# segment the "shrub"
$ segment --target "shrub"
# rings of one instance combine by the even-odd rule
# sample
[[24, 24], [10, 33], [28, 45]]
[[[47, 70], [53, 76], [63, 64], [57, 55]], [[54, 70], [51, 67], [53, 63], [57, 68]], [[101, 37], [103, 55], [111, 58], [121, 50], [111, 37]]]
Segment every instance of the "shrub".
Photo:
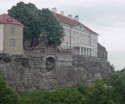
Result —
[[19, 104], [19, 97], [17, 93], [12, 89], [8, 86], [7, 85], [3, 76], [0, 75], [0, 104]]

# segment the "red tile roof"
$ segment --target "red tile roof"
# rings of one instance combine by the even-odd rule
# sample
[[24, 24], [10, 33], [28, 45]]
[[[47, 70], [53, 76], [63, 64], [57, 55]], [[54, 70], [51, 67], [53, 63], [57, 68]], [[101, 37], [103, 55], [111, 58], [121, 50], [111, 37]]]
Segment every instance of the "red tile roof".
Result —
[[68, 17], [66, 17], [60, 14], [55, 13], [56, 17], [60, 20], [59, 21], [67, 24], [72, 26], [76, 26], [80, 24], [79, 22], [75, 20]]
[[17, 25], [24, 26], [24, 25], [10, 16], [6, 14], [2, 14], [1, 16], [0, 14], [0, 24], [10, 24]]
[[54, 13], [57, 18], [59, 21], [67, 24], [73, 26], [81, 25], [85, 27], [88, 31], [92, 32], [98, 35], [98, 34], [84, 25], [78, 21], [75, 20], [70, 18], [57, 13]]

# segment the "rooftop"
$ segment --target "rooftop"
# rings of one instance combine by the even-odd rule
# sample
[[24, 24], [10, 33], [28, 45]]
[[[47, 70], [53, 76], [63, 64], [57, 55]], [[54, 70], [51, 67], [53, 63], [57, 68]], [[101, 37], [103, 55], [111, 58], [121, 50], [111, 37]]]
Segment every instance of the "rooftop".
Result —
[[72, 26], [82, 25], [83, 26], [89, 31], [94, 33], [98, 35], [98, 34], [89, 28], [78, 21], [74, 19], [72, 19], [70, 18], [57, 13], [54, 13], [60, 22], [62, 22]]
[[56, 17], [60, 20], [58, 21], [65, 23], [69, 25], [74, 26], [80, 25], [80, 22], [77, 21], [68, 17], [62, 15], [57, 13], [55, 13]]
[[0, 14], [0, 24], [11, 24], [16, 25], [25, 26], [23, 24], [10, 16], [6, 14], [2, 14], [1, 16]]

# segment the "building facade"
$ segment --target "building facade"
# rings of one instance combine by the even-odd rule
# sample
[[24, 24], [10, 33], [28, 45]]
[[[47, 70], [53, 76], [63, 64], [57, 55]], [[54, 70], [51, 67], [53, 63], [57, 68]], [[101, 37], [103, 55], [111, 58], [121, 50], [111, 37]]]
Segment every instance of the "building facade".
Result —
[[72, 49], [73, 54], [80, 55], [93, 56], [97, 57], [97, 53], [98, 49], [97, 51], [98, 34], [87, 27], [81, 23], [79, 21], [79, 17], [77, 16], [74, 18], [73, 19], [72, 15], [67, 16], [69, 17], [64, 16], [64, 13], [58, 14], [59, 13], [54, 13], [57, 18], [62, 26], [64, 31], [64, 37], [62, 41], [61, 47], [64, 48], [68, 49]]
[[8, 54], [13, 55], [13, 54], [16, 55], [22, 55], [23, 53], [23, 29], [24, 25], [18, 21], [6, 14], [2, 14], [4, 15], [0, 15], [0, 53]]

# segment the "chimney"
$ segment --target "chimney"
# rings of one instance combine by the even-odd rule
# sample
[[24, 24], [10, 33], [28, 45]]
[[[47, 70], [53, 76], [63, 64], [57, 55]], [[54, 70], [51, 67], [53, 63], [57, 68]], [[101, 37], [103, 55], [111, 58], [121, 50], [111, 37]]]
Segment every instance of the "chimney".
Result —
[[72, 19], [74, 17], [70, 14], [67, 16]]
[[76, 15], [74, 18], [74, 20], [79, 21], [79, 15]]
[[52, 8], [52, 12], [56, 13], [57, 12], [57, 8]]
[[60, 14], [64, 16], [64, 11], [60, 11]]

